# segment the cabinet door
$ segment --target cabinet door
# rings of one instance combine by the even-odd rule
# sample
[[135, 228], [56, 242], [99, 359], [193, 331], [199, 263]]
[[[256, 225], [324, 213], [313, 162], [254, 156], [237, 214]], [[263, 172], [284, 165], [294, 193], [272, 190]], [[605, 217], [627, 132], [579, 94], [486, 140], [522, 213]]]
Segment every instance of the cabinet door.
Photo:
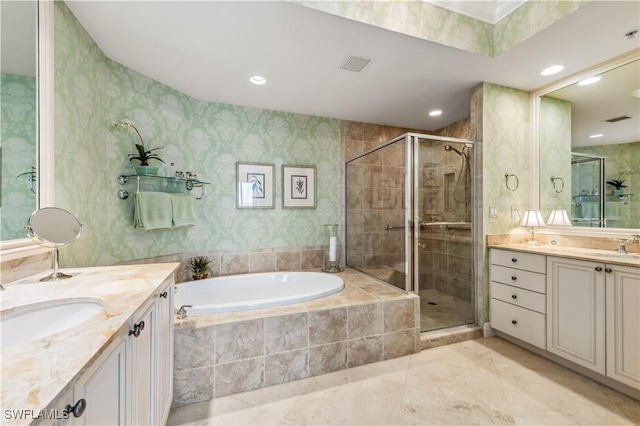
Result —
[[86, 408], [83, 414], [73, 419], [75, 425], [120, 425], [125, 424], [126, 379], [126, 342], [122, 338], [110, 346], [100, 357], [80, 378], [74, 386], [74, 401], [71, 405], [81, 399], [86, 400]]
[[606, 374], [612, 378], [640, 390], [640, 268], [636, 268], [613, 265], [607, 265], [606, 284], [607, 324], [607, 363]]
[[155, 365], [153, 345], [156, 332], [155, 311], [156, 305], [155, 301], [132, 323], [132, 333], [138, 326], [139, 334], [130, 334], [128, 340], [130, 344], [131, 378], [132, 395], [131, 406], [131, 423], [135, 425], [153, 425], [155, 421], [153, 413], [155, 393], [154, 388], [154, 379]]
[[605, 375], [605, 279], [604, 264], [565, 258], [548, 257], [547, 262], [547, 350], [575, 363]]
[[157, 303], [157, 314], [158, 318], [156, 355], [157, 363], [157, 372], [156, 370], [157, 383], [156, 388], [157, 392], [156, 403], [157, 407], [156, 412], [156, 424], [165, 424], [170, 410], [172, 399], [173, 371], [173, 302], [174, 286], [172, 281], [169, 285], [160, 291]]

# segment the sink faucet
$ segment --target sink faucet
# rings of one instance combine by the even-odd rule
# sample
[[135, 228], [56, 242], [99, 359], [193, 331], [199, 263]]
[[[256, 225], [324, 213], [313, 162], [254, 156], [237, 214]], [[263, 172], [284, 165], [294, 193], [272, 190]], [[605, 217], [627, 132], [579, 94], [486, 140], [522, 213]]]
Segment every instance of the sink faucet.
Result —
[[0, 290], [5, 290], [5, 288], [1, 283], [0, 286]]
[[634, 241], [639, 240], [640, 240], [640, 234], [632, 234], [626, 241], [620, 240], [620, 243], [618, 251], [619, 254], [627, 254], [626, 248], [626, 244], [633, 244]]
[[186, 309], [184, 308], [191, 308], [194, 306], [190, 305], [182, 305], [179, 309], [177, 313], [177, 318], [180, 319], [185, 319], [187, 316]]

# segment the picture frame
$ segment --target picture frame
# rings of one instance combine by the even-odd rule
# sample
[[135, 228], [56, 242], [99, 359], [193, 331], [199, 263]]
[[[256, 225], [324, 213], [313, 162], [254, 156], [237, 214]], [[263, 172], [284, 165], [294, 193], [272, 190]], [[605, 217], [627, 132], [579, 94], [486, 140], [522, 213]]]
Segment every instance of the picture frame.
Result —
[[316, 166], [282, 165], [282, 209], [316, 209]]
[[275, 208], [275, 196], [274, 192], [275, 186], [275, 165], [272, 163], [261, 163], [237, 162], [236, 166], [237, 208]]

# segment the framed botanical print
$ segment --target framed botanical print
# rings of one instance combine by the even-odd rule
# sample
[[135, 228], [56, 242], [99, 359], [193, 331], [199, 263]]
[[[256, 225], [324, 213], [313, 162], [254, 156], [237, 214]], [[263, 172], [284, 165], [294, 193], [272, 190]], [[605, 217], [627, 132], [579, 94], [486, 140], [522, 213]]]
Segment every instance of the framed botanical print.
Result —
[[282, 205], [283, 208], [307, 208], [311, 209], [316, 208], [316, 166], [311, 166], [282, 165], [282, 192], [283, 196]]
[[237, 184], [237, 208], [275, 208], [274, 194], [275, 184], [275, 165], [266, 163], [248, 163], [236, 162], [236, 168], [237, 174], [236, 178]]

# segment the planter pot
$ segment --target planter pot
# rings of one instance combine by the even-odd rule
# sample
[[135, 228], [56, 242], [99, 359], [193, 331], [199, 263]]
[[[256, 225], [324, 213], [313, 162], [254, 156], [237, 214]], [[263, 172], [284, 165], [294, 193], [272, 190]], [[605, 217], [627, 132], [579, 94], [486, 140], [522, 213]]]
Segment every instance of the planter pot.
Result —
[[624, 190], [622, 189], [613, 189], [613, 195], [622, 195], [624, 194]]
[[136, 167], [136, 173], [142, 175], [157, 175], [158, 171], [158, 167], [146, 166], [140, 166]]
[[208, 273], [204, 273], [202, 274], [193, 274], [192, 276], [193, 280], [199, 280], [208, 278]]

